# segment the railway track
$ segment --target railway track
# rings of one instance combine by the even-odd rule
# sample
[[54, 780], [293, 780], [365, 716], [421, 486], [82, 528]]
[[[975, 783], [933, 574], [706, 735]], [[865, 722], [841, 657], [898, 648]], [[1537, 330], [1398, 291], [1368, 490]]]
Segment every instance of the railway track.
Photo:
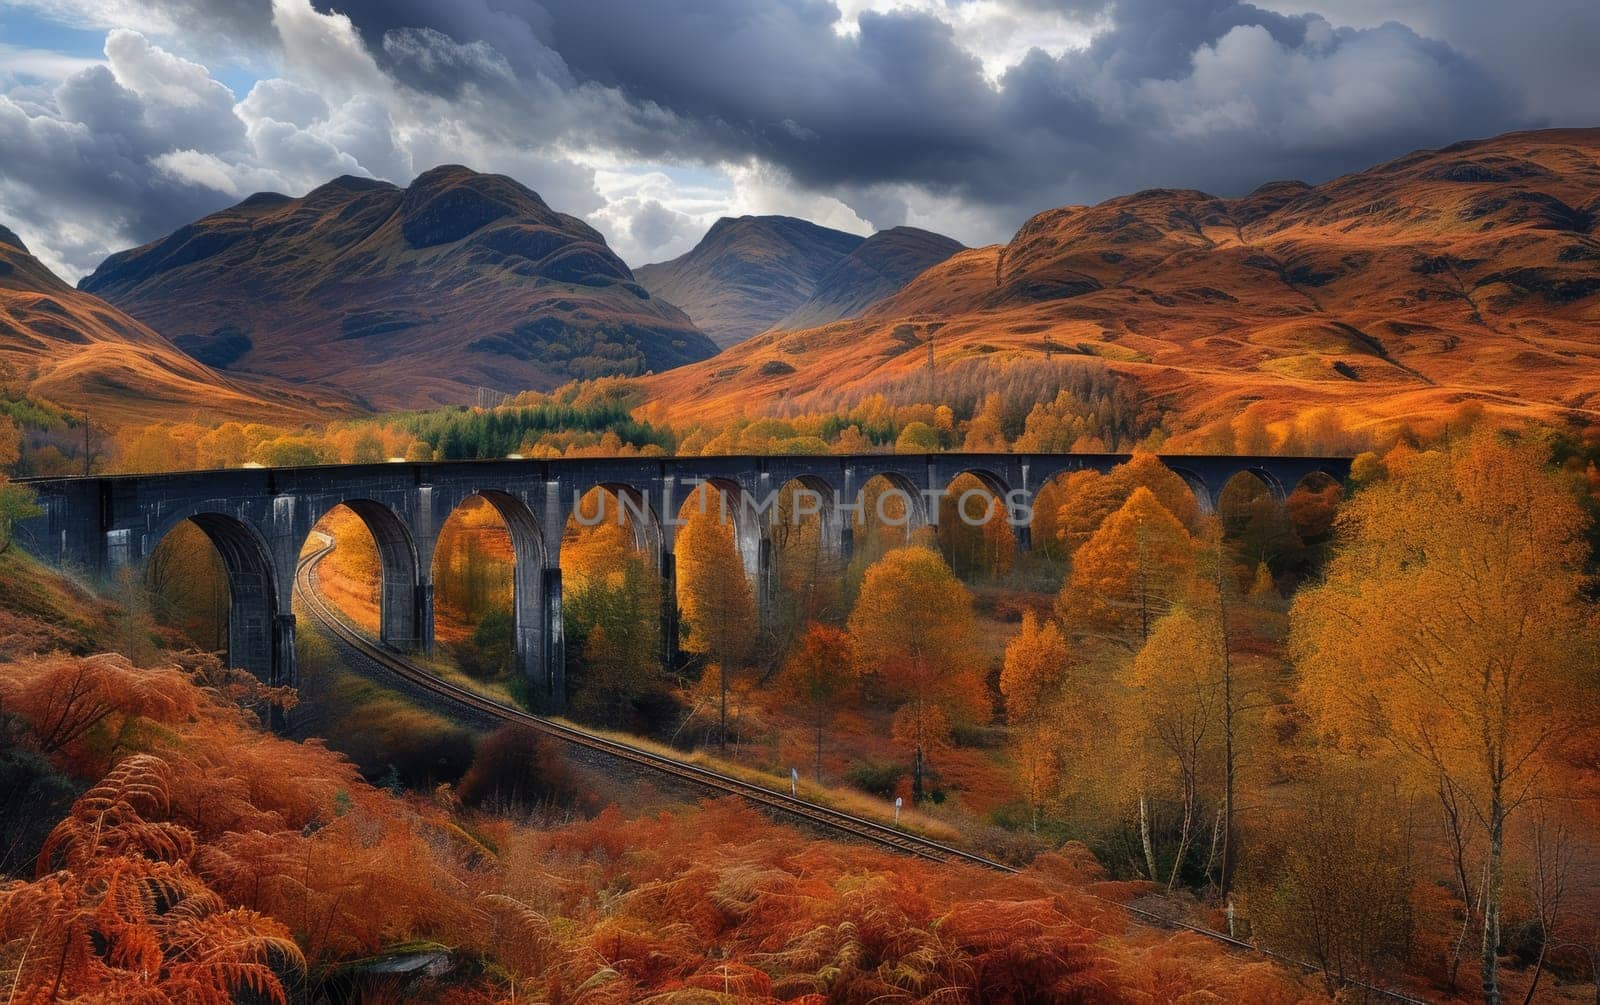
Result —
[[944, 862], [964, 862], [1003, 872], [1017, 872], [1016, 868], [873, 821], [804, 800], [783, 792], [589, 733], [497, 701], [450, 682], [372, 642], [333, 610], [315, 587], [315, 566], [334, 548], [330, 540], [318, 550], [304, 556], [297, 567], [296, 586], [302, 600], [319, 623], [345, 645], [414, 686], [493, 719], [525, 725], [562, 742], [718, 794], [735, 796], [826, 830], [842, 833], [913, 856]]
[[[323, 547], [302, 557], [296, 568], [296, 590], [315, 619], [338, 640], [364, 658], [418, 688], [495, 720], [524, 724], [561, 742], [614, 759], [621, 764], [666, 776], [716, 794], [731, 795], [821, 829], [845, 835], [922, 859], [971, 864], [1002, 873], [1018, 873], [1020, 869], [955, 847], [927, 839], [866, 818], [855, 816], [744, 780], [592, 734], [494, 700], [443, 679], [368, 639], [328, 605], [315, 585], [316, 565], [334, 549], [333, 539], [323, 533]], [[1223, 933], [1190, 924], [1121, 902], [1096, 898], [1123, 909], [1135, 920], [1158, 928], [1191, 932], [1238, 952], [1263, 957], [1308, 974], [1320, 974], [1320, 968]], [[1426, 1001], [1395, 990], [1346, 979], [1343, 986], [1407, 1005], [1427, 1005]]]

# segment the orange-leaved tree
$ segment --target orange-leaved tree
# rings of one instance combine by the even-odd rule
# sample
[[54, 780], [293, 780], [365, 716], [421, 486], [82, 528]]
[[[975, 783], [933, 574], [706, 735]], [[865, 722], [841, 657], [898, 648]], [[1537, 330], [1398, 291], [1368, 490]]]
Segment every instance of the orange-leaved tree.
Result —
[[1065, 682], [1071, 660], [1071, 651], [1057, 623], [1050, 619], [1041, 619], [1031, 609], [1023, 613], [1019, 632], [1006, 647], [999, 684], [1009, 722], [1016, 724], [1038, 719], [1046, 713], [1048, 704]]
[[981, 673], [982, 657], [976, 643], [976, 629], [970, 595], [936, 551], [919, 545], [893, 550], [868, 569], [848, 627], [854, 662], [863, 675], [873, 675], [904, 708], [908, 745], [913, 748], [913, 799], [920, 799], [923, 791], [923, 760], [935, 714], [946, 720], [971, 720], [985, 715], [989, 700]]
[[842, 630], [813, 622], [803, 637], [799, 649], [786, 661], [777, 681], [779, 693], [814, 729], [815, 745], [814, 771], [816, 780], [821, 783], [824, 731], [850, 697], [860, 678], [853, 660], [848, 636]]
[[1094, 470], [1079, 470], [1053, 480], [1047, 486], [1048, 492], [1041, 492], [1037, 502], [1054, 506], [1053, 519], [1043, 525], [1054, 534], [1060, 554], [1070, 556], [1089, 539], [1100, 525], [1126, 501], [1126, 493], [1106, 475]]
[[1201, 515], [1198, 502], [1186, 481], [1162, 463], [1156, 455], [1138, 451], [1131, 459], [1105, 474], [1090, 470], [1075, 471], [1047, 484], [1049, 491], [1040, 493], [1038, 504], [1053, 507], [1052, 518], [1043, 523], [1042, 528], [1053, 534], [1060, 550], [1069, 556], [1083, 545], [1108, 518], [1126, 503], [1136, 490], [1146, 488], [1167, 511], [1192, 533], [1201, 529]]
[[1071, 710], [1054, 708], [1067, 679], [1072, 657], [1068, 645], [1055, 620], [1042, 620], [1031, 610], [1023, 613], [1020, 631], [1006, 647], [999, 683], [1008, 722], [1016, 739], [1018, 767], [1028, 799], [1033, 830], [1037, 832], [1043, 804], [1059, 777], [1059, 755], [1063, 732], [1076, 717]]
[[729, 674], [736, 671], [752, 656], [759, 629], [755, 596], [735, 540], [733, 501], [719, 498], [718, 489], [701, 484], [683, 506], [688, 515], [676, 538], [677, 584], [682, 627], [687, 631], [682, 645], [686, 651], [703, 654], [716, 674], [719, 696], [719, 743], [726, 744]]
[[1118, 488], [1123, 499], [1129, 498], [1139, 488], [1148, 489], [1167, 511], [1192, 532], [1200, 529], [1201, 511], [1193, 491], [1183, 477], [1171, 470], [1153, 453], [1140, 451], [1134, 453], [1130, 460], [1112, 469], [1107, 478]]
[[1537, 795], [1543, 758], [1595, 706], [1591, 625], [1582, 602], [1585, 517], [1569, 485], [1545, 463], [1545, 452], [1536, 441], [1511, 442], [1481, 430], [1446, 448], [1413, 456], [1389, 478], [1361, 492], [1339, 516], [1342, 540], [1323, 585], [1300, 594], [1292, 610], [1291, 644], [1301, 677], [1301, 697], [1325, 735], [1352, 744], [1393, 743], [1446, 798], [1460, 798], [1487, 844], [1481, 905], [1483, 1000], [1497, 1004], [1501, 993], [1497, 967], [1508, 819]]
[[1074, 556], [1072, 573], [1057, 602], [1064, 618], [1081, 607], [1089, 623], [1124, 631], [1137, 631], [1141, 643], [1148, 638], [1154, 621], [1172, 606], [1188, 588], [1196, 563], [1197, 544], [1181, 521], [1170, 512], [1147, 487], [1136, 488], [1119, 510], [1111, 514]]

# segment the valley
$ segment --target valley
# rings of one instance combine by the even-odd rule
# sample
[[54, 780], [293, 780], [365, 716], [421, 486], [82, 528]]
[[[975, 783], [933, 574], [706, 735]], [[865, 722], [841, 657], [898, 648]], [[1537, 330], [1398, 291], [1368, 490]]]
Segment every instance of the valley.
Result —
[[[1271, 182], [1235, 198], [1167, 188], [1037, 212], [1004, 243], [975, 247], [904, 225], [863, 236], [776, 214], [720, 217], [683, 256], [631, 269], [598, 230], [506, 175], [436, 166], [405, 185], [344, 175], [297, 196], [259, 193], [102, 262], [73, 289], [0, 229], [0, 590], [1, 988], [106, 996], [142, 982], [179, 996], [190, 923], [225, 970], [192, 979], [274, 1000], [730, 1002], [1335, 1001], [1590, 1001], [1600, 958], [1600, 782], [1595, 575], [1600, 553], [1600, 129], [1521, 131], [1417, 152], [1318, 184]], [[739, 502], [770, 490], [773, 509], [752, 518]], [[1009, 521], [1015, 488], [1031, 516]]]

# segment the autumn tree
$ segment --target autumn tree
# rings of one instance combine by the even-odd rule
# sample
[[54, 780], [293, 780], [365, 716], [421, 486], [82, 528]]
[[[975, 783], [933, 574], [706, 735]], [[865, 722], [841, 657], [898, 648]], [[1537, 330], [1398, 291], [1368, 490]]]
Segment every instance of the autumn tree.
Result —
[[350, 453], [350, 461], [359, 464], [382, 462], [385, 458], [384, 446], [381, 439], [373, 429], [367, 427], [357, 436], [352, 445]]
[[1358, 494], [1340, 515], [1343, 543], [1329, 563], [1325, 584], [1301, 594], [1292, 609], [1291, 645], [1301, 676], [1301, 698], [1328, 737], [1354, 745], [1389, 742], [1443, 791], [1458, 792], [1486, 844], [1481, 952], [1484, 1001], [1496, 1005], [1502, 996], [1498, 968], [1507, 822], [1536, 795], [1545, 757], [1585, 710], [1594, 708], [1593, 681], [1584, 674], [1593, 652], [1580, 594], [1584, 584], [1583, 513], [1567, 485], [1548, 466], [1537, 442], [1509, 442], [1481, 430], [1461, 442], [1411, 458], [1401, 471]]
[[1339, 506], [1344, 496], [1343, 486], [1331, 477], [1324, 476], [1307, 479], [1295, 487], [1288, 497], [1285, 505], [1297, 536], [1308, 544], [1321, 544], [1331, 537]]
[[649, 559], [634, 547], [632, 529], [619, 519], [607, 518], [590, 527], [570, 528], [562, 547], [564, 602], [568, 660], [575, 664], [571, 677], [573, 712], [586, 719], [620, 727], [637, 700], [648, 691], [658, 670], [660, 657], [660, 581]]
[[1050, 711], [1066, 680], [1071, 659], [1070, 649], [1057, 624], [1052, 620], [1041, 621], [1033, 611], [1025, 611], [1018, 635], [1007, 646], [999, 682], [1009, 724], [1017, 734], [1018, 760], [1029, 802], [1033, 830], [1037, 831], [1044, 797], [1059, 774], [1056, 758], [1060, 745], [1058, 733], [1061, 725]]
[[732, 503], [711, 486], [701, 485], [683, 507], [689, 514], [678, 532], [675, 546], [679, 606], [684, 632], [683, 649], [703, 655], [716, 676], [719, 699], [719, 743], [726, 745], [729, 677], [746, 663], [753, 653], [759, 629], [755, 594], [736, 544]]
[[1225, 541], [1237, 564], [1252, 574], [1257, 565], [1264, 563], [1272, 569], [1281, 572], [1296, 565], [1303, 551], [1303, 545], [1286, 508], [1259, 479], [1249, 474], [1239, 474], [1230, 479], [1219, 494], [1216, 510]]
[[940, 720], [969, 720], [983, 716], [987, 704], [970, 595], [936, 551], [922, 547], [894, 549], [869, 569], [847, 626], [854, 662], [863, 675], [875, 676], [894, 700], [900, 702], [907, 727], [906, 741], [913, 751], [913, 800], [923, 795], [924, 752], [934, 733], [931, 727]]
[[938, 429], [926, 422], [914, 421], [904, 427], [895, 442], [895, 453], [925, 453], [937, 451], [941, 448], [940, 435]]
[[1191, 532], [1199, 530], [1201, 523], [1199, 504], [1187, 482], [1168, 468], [1152, 453], [1138, 452], [1129, 460], [1105, 474], [1087, 469], [1073, 472], [1051, 481], [1035, 504], [1052, 506], [1051, 518], [1045, 522], [1045, 529], [1052, 533], [1064, 553], [1070, 555], [1083, 545], [1108, 518], [1126, 503], [1138, 488], [1147, 489], [1166, 510]]
[[0, 416], [0, 470], [8, 470], [20, 460], [22, 439], [21, 431], [13, 419], [8, 416]]
[[1250, 917], [1255, 934], [1267, 947], [1316, 964], [1324, 978], [1329, 995], [1336, 995], [1350, 980], [1374, 984], [1401, 971], [1410, 954], [1417, 927], [1412, 897], [1420, 876], [1416, 857], [1419, 841], [1416, 813], [1408, 797], [1373, 777], [1353, 779], [1322, 773], [1313, 778], [1274, 821], [1260, 874], [1252, 881]]
[[167, 472], [194, 468], [196, 464], [194, 438], [186, 436], [169, 424], [142, 426], [126, 426], [118, 430], [115, 436], [113, 449], [118, 470], [134, 472]]
[[776, 594], [772, 615], [775, 646], [779, 652], [791, 650], [811, 622], [841, 623], [844, 617], [843, 592], [843, 561], [836, 546], [824, 538], [831, 528], [823, 519], [824, 508], [833, 506], [832, 498], [825, 498], [821, 492], [793, 481], [779, 492], [770, 529]]
[[[1217, 885], [1220, 896], [1226, 901], [1232, 889], [1239, 852], [1238, 802], [1241, 726], [1243, 713], [1252, 708], [1253, 690], [1234, 657], [1235, 584], [1220, 524], [1210, 523], [1211, 538], [1202, 556], [1209, 567], [1209, 582], [1195, 593], [1196, 610], [1207, 612], [1201, 619], [1203, 628], [1214, 624], [1215, 632], [1203, 632], [1215, 645], [1214, 656], [1220, 677], [1223, 794], [1216, 833], [1221, 845], [1217, 863]], [[1259, 564], [1248, 593], [1251, 603], [1276, 605], [1280, 598], [1265, 562]]]
[[849, 637], [842, 631], [829, 626], [813, 623], [802, 638], [799, 648], [786, 661], [777, 680], [778, 695], [813, 728], [815, 741], [814, 772], [817, 782], [822, 782], [822, 757], [825, 731], [858, 683], [860, 673], [852, 659]]
[[1000, 577], [1010, 571], [1015, 557], [1016, 543], [1004, 502], [974, 475], [965, 472], [953, 480], [940, 500], [937, 535], [940, 546], [957, 575], [968, 580]]
[[20, 458], [21, 435], [17, 425], [7, 416], [0, 416], [0, 554], [10, 547], [11, 539], [11, 528], [16, 521], [36, 515], [39, 511], [33, 502], [34, 497], [31, 489], [11, 483], [7, 471]]
[[[1181, 822], [1166, 886], [1173, 888], [1193, 842], [1199, 820], [1202, 783], [1215, 774], [1223, 737], [1224, 668], [1222, 635], [1217, 620], [1180, 608], [1158, 620], [1124, 679], [1132, 697], [1129, 717], [1143, 737], [1143, 774], [1164, 773], [1175, 780], [1179, 796]], [[1141, 837], [1152, 879], [1159, 878], [1148, 827], [1147, 793], [1142, 781], [1139, 790]]]
[[1071, 554], [1060, 524], [1063, 513], [1064, 487], [1068, 476], [1049, 479], [1041, 486], [1033, 496], [1030, 532], [1033, 548], [1053, 559], [1063, 559]]
[[252, 445], [250, 433], [245, 426], [237, 422], [227, 422], [203, 432], [196, 439], [196, 464], [203, 468], [217, 468], [238, 466], [248, 458]]
[[1007, 447], [1004, 425], [1004, 403], [1000, 395], [991, 393], [984, 397], [982, 404], [967, 425], [961, 449], [966, 452], [1005, 452]]
[[1066, 619], [1081, 606], [1089, 622], [1124, 631], [1136, 631], [1141, 643], [1149, 638], [1151, 626], [1186, 591], [1196, 563], [1196, 543], [1182, 523], [1146, 488], [1140, 485], [1117, 511], [1111, 514], [1074, 556], [1072, 574], [1056, 603]]
[[1041, 619], [1032, 610], [1023, 612], [1020, 630], [1006, 648], [999, 682], [1008, 721], [1018, 723], [1036, 719], [1047, 713], [1050, 700], [1059, 692], [1066, 678], [1071, 657], [1067, 643], [1055, 620]]
[[1128, 461], [1113, 468], [1107, 477], [1124, 500], [1130, 497], [1140, 488], [1147, 489], [1165, 509], [1190, 531], [1199, 530], [1201, 513], [1198, 501], [1188, 483], [1179, 475], [1166, 466], [1155, 454], [1145, 451], [1136, 451]]

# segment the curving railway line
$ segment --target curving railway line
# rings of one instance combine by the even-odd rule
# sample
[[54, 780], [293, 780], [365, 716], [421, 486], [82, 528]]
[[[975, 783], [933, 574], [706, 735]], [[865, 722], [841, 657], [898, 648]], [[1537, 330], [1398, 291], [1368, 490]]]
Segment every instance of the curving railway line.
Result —
[[960, 861], [1004, 872], [1017, 872], [1015, 868], [960, 849], [922, 838], [880, 823], [791, 796], [786, 793], [622, 743], [610, 740], [496, 701], [446, 680], [369, 640], [334, 611], [315, 587], [315, 566], [334, 548], [330, 539], [320, 549], [302, 557], [296, 571], [296, 589], [310, 612], [327, 631], [365, 660], [434, 695], [494, 719], [526, 725], [564, 743], [722, 795], [732, 795], [829, 831], [840, 832], [914, 856], [946, 862]]
[[[325, 601], [315, 584], [316, 565], [334, 549], [333, 538], [321, 532], [322, 547], [301, 557], [296, 569], [296, 591], [314, 618], [341, 644], [360, 660], [399, 677], [411, 685], [493, 720], [523, 724], [562, 742], [610, 758], [629, 767], [655, 773], [719, 795], [731, 795], [818, 828], [845, 835], [923, 859], [970, 864], [1009, 874], [1020, 869], [868, 819], [852, 815], [747, 781], [589, 733], [494, 700], [450, 682], [380, 646], [355, 629]], [[1111, 901], [1138, 921], [1163, 929], [1188, 931], [1241, 952], [1258, 955], [1309, 974], [1320, 972], [1316, 966], [1269, 951], [1243, 940], [1119, 902]], [[1392, 1001], [1420, 1005], [1426, 1002], [1394, 990], [1347, 979], [1346, 986]]]

